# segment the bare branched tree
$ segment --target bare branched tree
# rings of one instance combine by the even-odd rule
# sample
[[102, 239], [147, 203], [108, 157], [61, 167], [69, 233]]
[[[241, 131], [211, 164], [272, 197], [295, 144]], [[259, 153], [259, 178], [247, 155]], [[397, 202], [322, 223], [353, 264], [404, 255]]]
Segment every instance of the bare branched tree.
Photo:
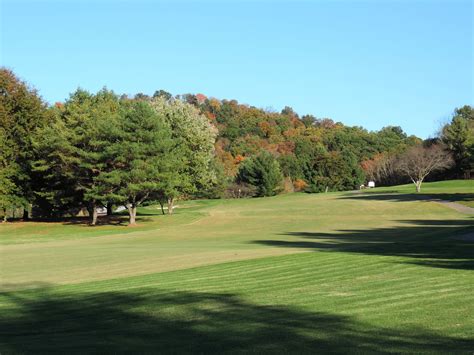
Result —
[[453, 162], [451, 154], [444, 149], [441, 145], [436, 144], [429, 147], [425, 147], [420, 145], [412, 147], [399, 157], [397, 164], [397, 170], [401, 173], [409, 177], [416, 187], [417, 192], [421, 192], [421, 185], [424, 179], [432, 172], [446, 169], [452, 166]]

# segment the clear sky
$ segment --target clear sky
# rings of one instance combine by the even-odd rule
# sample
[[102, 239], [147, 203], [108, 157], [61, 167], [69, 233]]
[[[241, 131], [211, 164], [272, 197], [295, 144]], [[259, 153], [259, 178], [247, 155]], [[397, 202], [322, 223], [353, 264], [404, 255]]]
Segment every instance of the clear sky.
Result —
[[434, 134], [441, 122], [448, 119], [455, 107], [474, 103], [473, 78], [473, 4], [471, 0], [325, 1], [118, 1], [45, 1], [1, 0], [1, 65], [11, 68], [22, 78], [38, 89], [41, 95], [50, 103], [63, 100], [79, 86], [94, 91], [106, 86], [118, 93], [134, 94], [140, 92], [151, 94], [159, 88], [175, 94], [200, 93], [219, 98], [235, 99], [255, 106], [280, 110], [287, 105], [299, 113], [331, 118], [349, 125], [361, 125], [373, 131], [387, 125], [400, 125], [407, 133], [427, 137]]

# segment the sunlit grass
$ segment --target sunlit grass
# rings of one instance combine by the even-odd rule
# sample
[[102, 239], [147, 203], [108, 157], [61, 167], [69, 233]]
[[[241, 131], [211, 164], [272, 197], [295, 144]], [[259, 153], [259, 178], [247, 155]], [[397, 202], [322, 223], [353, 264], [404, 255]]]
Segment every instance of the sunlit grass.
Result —
[[[409, 187], [399, 187], [396, 195], [382, 189], [372, 190], [380, 194], [329, 193], [325, 194], [290, 194], [270, 198], [180, 202], [175, 215], [165, 216], [154, 206], [143, 208], [138, 227], [57, 223], [12, 223], [0, 226], [1, 253], [0, 336], [0, 353], [62, 353], [119, 352], [226, 353], [230, 352], [279, 353], [352, 352], [399, 353], [468, 353], [473, 350], [474, 252], [473, 248], [474, 218], [439, 204], [414, 198], [403, 192]], [[424, 185], [429, 194], [472, 194], [470, 182], [445, 182]]]

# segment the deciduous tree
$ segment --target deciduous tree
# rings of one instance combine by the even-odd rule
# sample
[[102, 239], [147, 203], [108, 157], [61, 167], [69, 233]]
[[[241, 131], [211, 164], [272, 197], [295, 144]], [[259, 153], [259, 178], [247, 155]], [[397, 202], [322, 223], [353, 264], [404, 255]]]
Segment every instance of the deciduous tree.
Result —
[[170, 175], [163, 187], [163, 192], [166, 197], [168, 204], [168, 213], [172, 214], [175, 200], [180, 197], [197, 192], [201, 193], [208, 188], [217, 183], [215, 171], [212, 167], [214, 155], [214, 145], [217, 133], [216, 128], [209, 123], [208, 119], [199, 112], [200, 111], [188, 103], [178, 100], [169, 101], [161, 97], [156, 97], [150, 102], [156, 114], [163, 118], [164, 122], [170, 127], [173, 140], [176, 145], [176, 154], [172, 157], [173, 163]]
[[444, 149], [441, 145], [433, 145], [429, 147], [418, 145], [409, 149], [403, 154], [398, 157], [397, 169], [403, 174], [410, 178], [411, 181], [415, 184], [417, 192], [420, 192], [422, 183], [429, 174], [435, 171], [449, 168], [452, 164], [452, 159], [451, 154]]
[[34, 158], [34, 151], [32, 147], [32, 140], [38, 128], [48, 124], [50, 117], [46, 105], [39, 96], [36, 90], [31, 88], [17, 77], [10, 69], [0, 68], [0, 151], [0, 169], [4, 170], [0, 172], [3, 187], [0, 192], [2, 202], [8, 205], [8, 201], [14, 202], [17, 207], [21, 206], [25, 207], [25, 213], [28, 209], [27, 205], [32, 202], [34, 197], [32, 185], [33, 181], [31, 163]]

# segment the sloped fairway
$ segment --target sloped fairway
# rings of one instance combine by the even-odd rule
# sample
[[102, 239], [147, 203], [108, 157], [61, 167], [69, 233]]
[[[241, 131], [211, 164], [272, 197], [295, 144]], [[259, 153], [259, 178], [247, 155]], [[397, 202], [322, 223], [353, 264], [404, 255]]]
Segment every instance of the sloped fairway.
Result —
[[405, 195], [405, 199], [436, 198], [445, 201], [453, 202], [474, 208], [474, 197], [473, 199], [474, 184], [473, 180], [450, 180], [448, 181], [442, 181], [422, 184], [422, 189], [420, 193], [415, 193], [415, 184], [409, 184], [390, 187], [380, 187], [373, 189], [364, 190], [365, 193], [380, 193], [401, 194]]
[[397, 199], [368, 199], [362, 194], [295, 195], [272, 198], [236, 201], [215, 201], [181, 209], [180, 215], [169, 218], [157, 216], [146, 222], [156, 225], [151, 229], [109, 234], [88, 236], [82, 239], [72, 231], [76, 226], [63, 225], [50, 227], [64, 230], [60, 241], [40, 240], [22, 235], [20, 244], [13, 244], [10, 235], [8, 245], [2, 246], [2, 281], [4, 290], [0, 295], [0, 353], [102, 353], [106, 352], [225, 353], [241, 352], [304, 353], [326, 352], [341, 353], [472, 353], [474, 346], [474, 283], [473, 218], [432, 202]]

